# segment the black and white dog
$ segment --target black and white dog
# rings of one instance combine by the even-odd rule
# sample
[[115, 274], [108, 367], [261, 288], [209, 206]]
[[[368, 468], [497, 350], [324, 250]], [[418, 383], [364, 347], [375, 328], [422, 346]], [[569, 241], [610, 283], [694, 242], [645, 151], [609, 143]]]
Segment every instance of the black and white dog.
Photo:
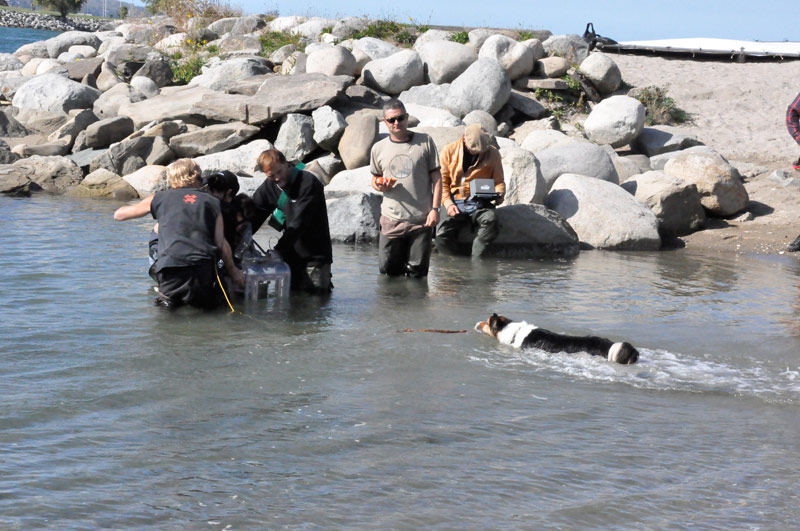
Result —
[[639, 353], [629, 342], [613, 342], [608, 339], [596, 336], [573, 336], [555, 333], [551, 331], [534, 326], [525, 322], [514, 322], [507, 318], [494, 313], [487, 321], [476, 322], [475, 330], [496, 338], [500, 343], [520, 348], [536, 348], [549, 352], [556, 353], [560, 352], [573, 353], [584, 352], [594, 356], [599, 356], [620, 364], [633, 364], [639, 359]]

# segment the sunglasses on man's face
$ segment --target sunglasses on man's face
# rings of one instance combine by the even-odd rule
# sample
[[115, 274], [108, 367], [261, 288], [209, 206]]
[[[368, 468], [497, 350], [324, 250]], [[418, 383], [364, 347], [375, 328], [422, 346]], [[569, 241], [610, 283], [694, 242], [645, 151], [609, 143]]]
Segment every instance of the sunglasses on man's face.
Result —
[[389, 118], [385, 118], [386, 122], [393, 124], [395, 123], [404, 121], [407, 117], [407, 115], [406, 114], [398, 116]]

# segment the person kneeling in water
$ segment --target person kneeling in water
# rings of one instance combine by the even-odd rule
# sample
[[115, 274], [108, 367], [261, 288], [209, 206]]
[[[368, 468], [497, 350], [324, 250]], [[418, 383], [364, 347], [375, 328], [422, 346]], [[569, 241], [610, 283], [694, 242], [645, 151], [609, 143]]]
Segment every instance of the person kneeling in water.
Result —
[[221, 255], [226, 270], [235, 283], [240, 286], [244, 285], [243, 273], [234, 265], [231, 249], [224, 237], [224, 225], [219, 199], [201, 191], [200, 169], [195, 162], [189, 159], [180, 159], [169, 166], [166, 173], [170, 189], [156, 193], [135, 204], [119, 208], [114, 214], [114, 219], [120, 221], [143, 217], [149, 213], [158, 221], [158, 258], [154, 267], [158, 283], [159, 298], [156, 302], [168, 306], [177, 306], [185, 304], [203, 308], [213, 308], [222, 303], [222, 294], [217, 282], [216, 268], [217, 254]]

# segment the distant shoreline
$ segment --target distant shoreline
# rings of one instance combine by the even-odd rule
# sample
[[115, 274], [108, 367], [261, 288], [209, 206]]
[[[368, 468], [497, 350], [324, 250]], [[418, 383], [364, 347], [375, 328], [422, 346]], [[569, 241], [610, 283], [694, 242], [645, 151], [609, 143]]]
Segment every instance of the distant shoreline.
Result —
[[65, 20], [49, 14], [28, 12], [5, 8], [0, 8], [0, 27], [13, 27], [27, 29], [34, 29], [63, 32], [64, 31], [98, 31], [113, 19], [108, 19], [68, 16]]

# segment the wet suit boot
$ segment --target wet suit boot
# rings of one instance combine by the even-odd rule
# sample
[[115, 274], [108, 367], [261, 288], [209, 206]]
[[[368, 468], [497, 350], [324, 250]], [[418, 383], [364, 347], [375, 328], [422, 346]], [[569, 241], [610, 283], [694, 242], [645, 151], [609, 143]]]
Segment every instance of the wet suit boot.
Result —
[[791, 242], [787, 248], [788, 253], [789, 252], [795, 252], [800, 251], [800, 236], [798, 236], [795, 240]]

